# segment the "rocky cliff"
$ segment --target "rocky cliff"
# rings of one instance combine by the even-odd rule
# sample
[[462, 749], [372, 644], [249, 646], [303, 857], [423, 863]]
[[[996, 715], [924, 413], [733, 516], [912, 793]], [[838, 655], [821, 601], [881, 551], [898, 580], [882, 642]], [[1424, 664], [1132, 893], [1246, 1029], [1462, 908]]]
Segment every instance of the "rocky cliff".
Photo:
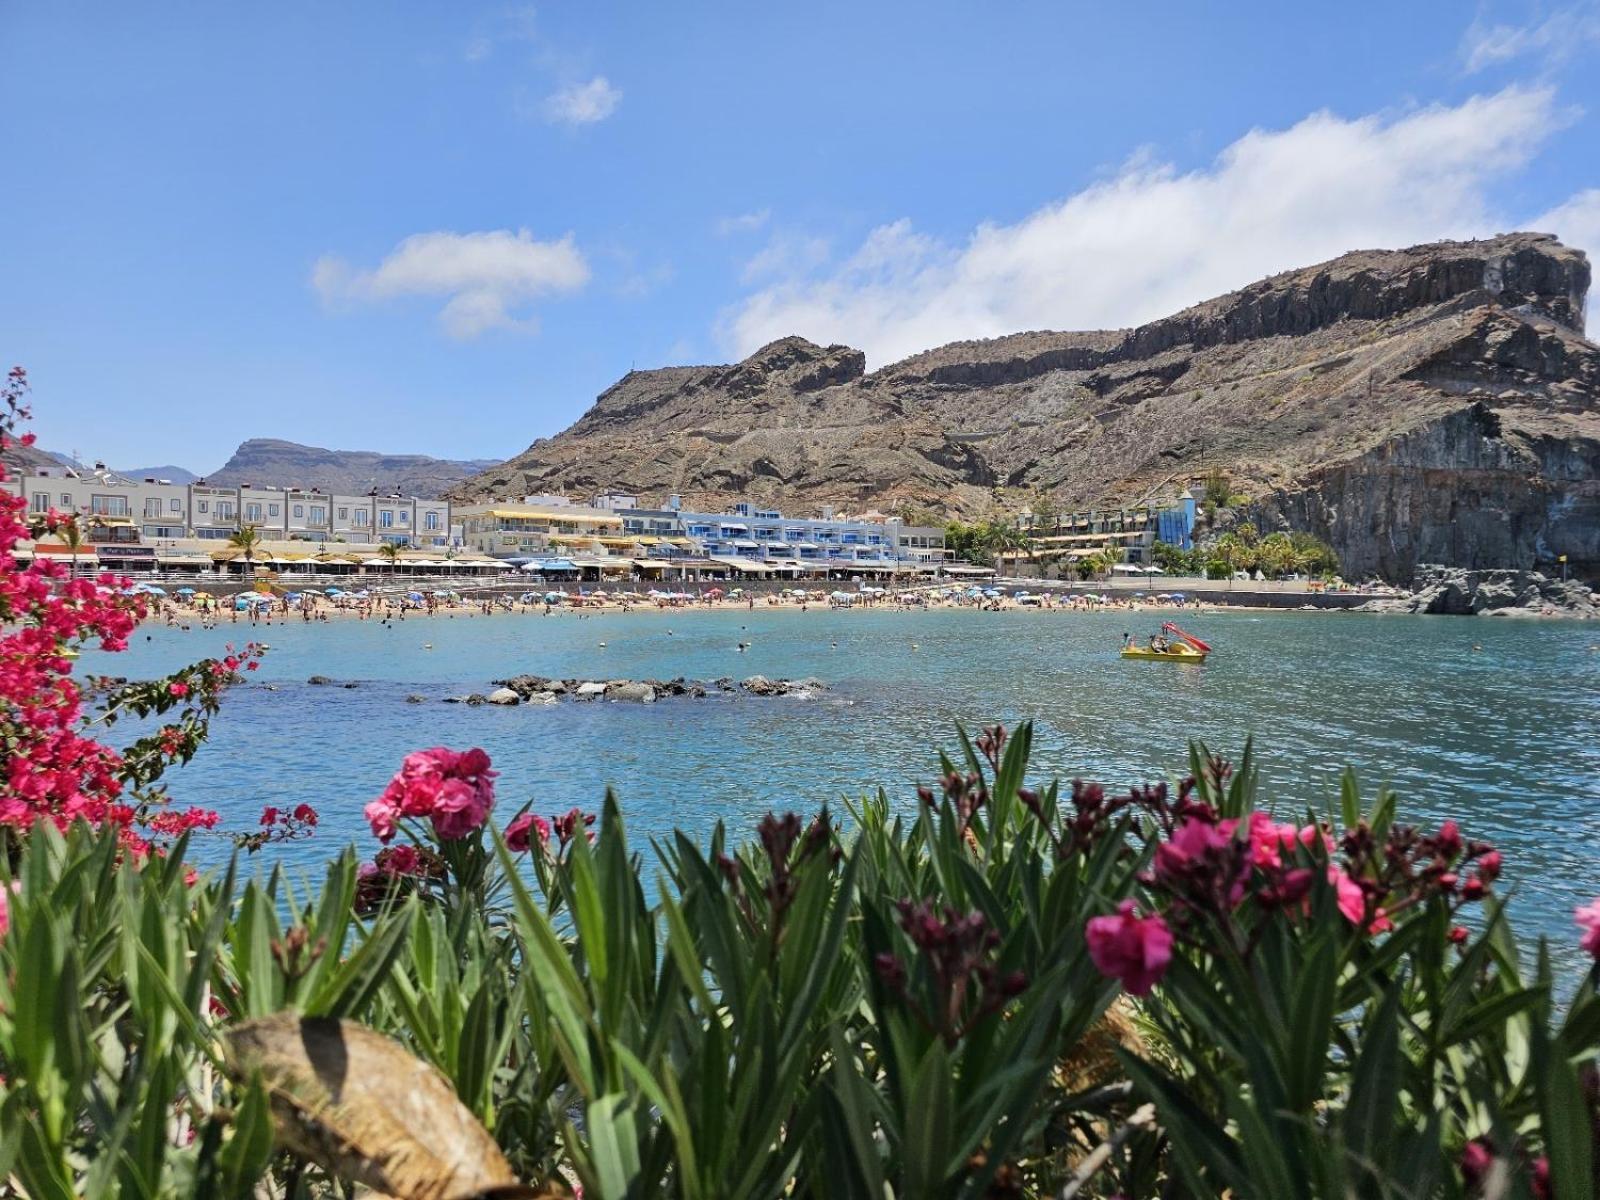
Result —
[[332, 450], [273, 439], [251, 439], [244, 441], [221, 469], [206, 478], [206, 482], [223, 486], [237, 486], [245, 484], [304, 487], [345, 494], [363, 494], [375, 487], [382, 493], [396, 492], [428, 498], [439, 497], [446, 489], [494, 465], [493, 460], [443, 460], [420, 455], [389, 455], [367, 451]]
[[713, 507], [741, 497], [805, 510], [818, 503], [889, 506], [906, 501], [972, 514], [993, 504], [996, 488], [1046, 489], [1068, 507], [1161, 502], [1214, 469], [1226, 471], [1261, 527], [1306, 529], [1333, 542], [1350, 572], [1408, 579], [1422, 560], [1468, 567], [1528, 567], [1566, 553], [1577, 570], [1600, 574], [1600, 350], [1581, 336], [1590, 274], [1585, 256], [1542, 234], [1513, 234], [1489, 240], [1357, 253], [1277, 276], [1136, 329], [1085, 333], [1034, 332], [944, 346], [866, 374], [860, 352], [786, 337], [737, 364], [629, 373], [568, 430], [451, 489], [458, 497], [615, 489]]

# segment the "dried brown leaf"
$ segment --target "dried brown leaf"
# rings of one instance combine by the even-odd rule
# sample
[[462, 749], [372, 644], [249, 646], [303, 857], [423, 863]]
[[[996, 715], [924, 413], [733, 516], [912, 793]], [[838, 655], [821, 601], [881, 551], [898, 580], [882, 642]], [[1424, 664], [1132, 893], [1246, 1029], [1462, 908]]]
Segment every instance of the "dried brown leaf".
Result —
[[239, 1024], [228, 1032], [226, 1059], [233, 1074], [242, 1081], [258, 1073], [269, 1092], [278, 1144], [337, 1176], [400, 1200], [532, 1200], [549, 1195], [521, 1185], [491, 1136], [458, 1098], [447, 1078], [395, 1041], [354, 1022], [284, 1013]]

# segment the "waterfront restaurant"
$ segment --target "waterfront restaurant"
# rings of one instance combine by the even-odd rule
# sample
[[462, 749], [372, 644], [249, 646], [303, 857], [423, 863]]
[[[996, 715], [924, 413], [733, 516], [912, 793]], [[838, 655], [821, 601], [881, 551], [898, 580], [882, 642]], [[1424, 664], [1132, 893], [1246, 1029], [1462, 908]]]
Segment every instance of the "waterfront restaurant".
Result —
[[[550, 552], [549, 557], [572, 556], [568, 551], [575, 545], [586, 546], [601, 537], [622, 537], [622, 521], [614, 511], [558, 502], [558, 498], [541, 497], [538, 504], [500, 501], [453, 507], [452, 516], [460, 525], [465, 546], [488, 556], [532, 558]], [[599, 545], [591, 547], [597, 552], [603, 552]]]

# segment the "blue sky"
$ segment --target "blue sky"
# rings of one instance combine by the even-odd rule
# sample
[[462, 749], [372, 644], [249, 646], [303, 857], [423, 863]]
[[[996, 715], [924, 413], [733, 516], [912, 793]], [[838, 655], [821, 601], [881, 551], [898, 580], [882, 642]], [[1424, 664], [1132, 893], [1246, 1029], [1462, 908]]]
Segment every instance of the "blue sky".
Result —
[[1600, 4], [941, 3], [705, 4], [96, 4], [19, 0], [1, 7], [0, 136], [11, 176], [0, 198], [0, 357], [31, 370], [40, 443], [122, 463], [216, 468], [245, 436], [463, 457], [504, 457], [567, 425], [628, 368], [729, 360], [784, 332], [862, 346], [874, 366], [942, 341], [1020, 329], [1122, 326], [1342, 250], [1540, 226], [1600, 253]]

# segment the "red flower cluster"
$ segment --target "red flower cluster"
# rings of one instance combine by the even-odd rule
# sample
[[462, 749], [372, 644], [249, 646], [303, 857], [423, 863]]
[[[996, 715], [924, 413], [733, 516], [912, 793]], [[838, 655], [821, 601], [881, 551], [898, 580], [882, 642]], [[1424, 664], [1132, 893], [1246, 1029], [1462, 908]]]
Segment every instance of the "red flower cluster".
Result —
[[[130, 593], [126, 579], [103, 573], [96, 582], [72, 577], [49, 556], [37, 556], [24, 568], [11, 552], [25, 539], [50, 535], [74, 526], [77, 517], [52, 511], [29, 519], [24, 498], [0, 490], [0, 674], [0, 743], [7, 747], [0, 773], [0, 827], [25, 832], [44, 819], [63, 829], [75, 821], [116, 825], [128, 854], [141, 858], [152, 850], [145, 834], [171, 835], [216, 824], [213, 816], [194, 810], [180, 814], [163, 811], [164, 796], [134, 794], [168, 763], [191, 754], [204, 725], [198, 713], [213, 710], [218, 689], [231, 679], [233, 666], [202, 664], [167, 684], [126, 686], [112, 703], [139, 712], [159, 711], [197, 691], [183, 728], [170, 726], [120, 752], [85, 735], [85, 689], [71, 675], [77, 651], [94, 643], [109, 651], [121, 651], [144, 610], [143, 598]], [[0, 391], [0, 449], [13, 443], [14, 424], [25, 416], [26, 374], [14, 367]], [[209, 673], [203, 684], [191, 674], [204, 669]]]
[[403, 818], [429, 818], [439, 839], [457, 840], [483, 827], [494, 802], [493, 783], [496, 773], [490, 769], [490, 757], [478, 748], [460, 752], [440, 747], [407, 754], [400, 771], [393, 777], [383, 794], [365, 807], [364, 814], [375, 836], [386, 843], [393, 838]]

